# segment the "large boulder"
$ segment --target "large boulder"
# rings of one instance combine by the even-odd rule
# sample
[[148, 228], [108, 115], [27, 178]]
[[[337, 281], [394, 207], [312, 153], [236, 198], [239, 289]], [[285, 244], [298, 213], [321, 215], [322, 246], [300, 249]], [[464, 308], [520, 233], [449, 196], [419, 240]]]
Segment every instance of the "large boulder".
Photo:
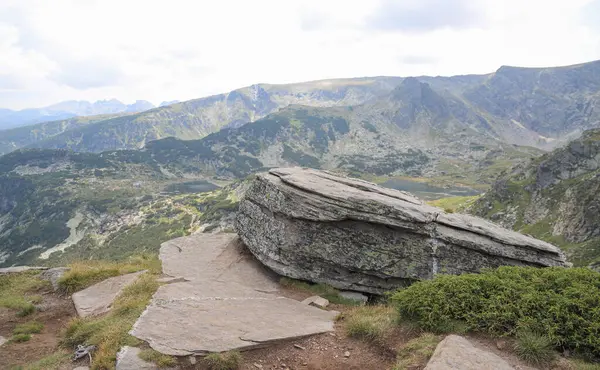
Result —
[[439, 273], [456, 274], [478, 271], [482, 268], [506, 265], [531, 266], [564, 266], [566, 262], [563, 252], [553, 245], [503, 228], [477, 217], [459, 214], [448, 214], [438, 208], [427, 205], [409, 193], [380, 187], [366, 181], [341, 177], [322, 171], [299, 168], [280, 168], [259, 175], [254, 179], [240, 204], [235, 226], [239, 235], [250, 251], [264, 264], [279, 274], [294, 278], [329, 284], [338, 288], [378, 294], [421, 279], [429, 279]]

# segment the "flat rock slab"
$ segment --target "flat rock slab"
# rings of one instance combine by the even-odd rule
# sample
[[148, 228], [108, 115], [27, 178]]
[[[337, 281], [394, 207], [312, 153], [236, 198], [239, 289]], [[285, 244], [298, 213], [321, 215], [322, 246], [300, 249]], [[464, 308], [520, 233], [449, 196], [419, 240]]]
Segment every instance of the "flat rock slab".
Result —
[[0, 274], [19, 273], [27, 271], [36, 270], [47, 270], [48, 268], [49, 267], [31, 266], [14, 266], [12, 267], [4, 268], [0, 268]]
[[171, 276], [180, 277], [188, 281], [202, 282], [209, 281], [220, 281], [235, 282], [263, 292], [276, 292], [279, 287], [274, 275], [257, 261], [245, 248], [236, 234], [226, 233], [228, 234], [200, 234], [174, 239], [161, 244], [160, 257], [164, 273]]
[[336, 313], [322, 310], [306, 305], [294, 300], [278, 296], [276, 280], [248, 253], [244, 251], [235, 235], [227, 234], [206, 235], [198, 234], [163, 243], [160, 253], [163, 264], [164, 273], [174, 276], [181, 276], [190, 281], [162, 285], [155, 294], [151, 303], [132, 328], [130, 334], [147, 342], [154, 349], [162, 353], [177, 356], [196, 355], [233, 350], [241, 350], [264, 346], [273, 342], [301, 337], [333, 330], [333, 323]]
[[141, 351], [139, 348], [126, 346], [121, 348], [121, 350], [117, 354], [116, 370], [159, 370], [158, 366], [152, 363], [147, 362], [138, 357]]
[[454, 335], [449, 335], [439, 343], [433, 355], [426, 366], [425, 370], [515, 370], [510, 364], [500, 357], [493, 353], [477, 348], [466, 339], [460, 336]]
[[142, 274], [146, 271], [140, 271], [134, 273], [113, 277], [105, 280], [73, 294], [72, 298], [77, 312], [80, 317], [85, 317], [99, 315], [109, 311], [114, 301], [124, 288], [134, 282]]

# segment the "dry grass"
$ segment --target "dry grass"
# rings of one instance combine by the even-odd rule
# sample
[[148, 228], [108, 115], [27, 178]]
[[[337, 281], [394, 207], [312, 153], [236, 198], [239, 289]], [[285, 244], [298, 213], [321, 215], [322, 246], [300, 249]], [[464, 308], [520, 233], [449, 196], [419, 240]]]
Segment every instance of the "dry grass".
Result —
[[108, 278], [147, 269], [150, 273], [157, 274], [161, 272], [160, 261], [157, 256], [140, 256], [132, 257], [123, 262], [103, 261], [96, 260], [76, 262], [69, 265], [70, 270], [64, 274], [58, 282], [61, 291], [70, 294], [76, 292]]
[[136, 282], [125, 288], [120, 296], [116, 299], [110, 312], [104, 316], [88, 318], [78, 318], [71, 321], [67, 328], [64, 339], [62, 344], [67, 348], [72, 348], [79, 344], [96, 345], [97, 349], [93, 357], [92, 369], [114, 369], [116, 354], [121, 347], [126, 345], [133, 346], [140, 344], [138, 340], [127, 333], [146, 307], [152, 296], [159, 286], [154, 275], [148, 273], [141, 276]]
[[231, 352], [219, 353], [214, 353], [207, 355], [204, 359], [204, 361], [210, 370], [235, 370], [239, 368], [242, 362], [242, 357], [240, 353], [236, 351], [229, 351]]
[[345, 322], [345, 330], [349, 336], [364, 339], [371, 341], [383, 340], [395, 327], [397, 319], [397, 314], [393, 307], [383, 305], [377, 305], [373, 306], [364, 306], [354, 308], [344, 314], [343, 319]]
[[149, 349], [145, 349], [140, 352], [139, 356], [142, 360], [156, 364], [160, 368], [173, 367], [177, 365], [177, 360], [173, 356], [165, 355], [150, 348]]
[[39, 333], [43, 330], [44, 326], [43, 324], [35, 321], [30, 321], [30, 322], [19, 324], [13, 329], [13, 335], [22, 334], [35, 334]]
[[0, 275], [0, 307], [8, 308], [12, 310], [16, 310], [18, 316], [26, 316], [36, 311], [34, 304], [40, 302], [41, 296], [32, 294], [44, 288], [50, 288], [50, 283], [39, 278], [39, 271], [29, 271], [16, 274], [12, 274]]
[[411, 340], [398, 351], [398, 358], [394, 370], [406, 370], [411, 369], [424, 368], [429, 359], [433, 354], [436, 347], [442, 338], [430, 333], [425, 333], [420, 336]]

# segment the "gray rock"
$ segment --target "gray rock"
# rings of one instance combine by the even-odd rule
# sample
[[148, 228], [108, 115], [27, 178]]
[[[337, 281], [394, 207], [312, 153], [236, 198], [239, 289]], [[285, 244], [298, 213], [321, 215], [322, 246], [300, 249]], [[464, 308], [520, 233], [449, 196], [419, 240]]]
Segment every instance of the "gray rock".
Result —
[[47, 270], [48, 268], [49, 267], [31, 266], [12, 266], [14, 267], [0, 268], [0, 274], [18, 273], [27, 271], [36, 270]]
[[58, 290], [59, 286], [58, 285], [58, 281], [68, 270], [69, 272], [69, 268], [65, 267], [59, 267], [57, 268], [51, 268], [42, 272], [39, 276], [41, 279], [50, 281], [54, 290]]
[[326, 308], [329, 304], [328, 300], [319, 296], [312, 296], [302, 301], [303, 304], [311, 305], [322, 309]]
[[158, 370], [158, 366], [152, 363], [147, 362], [143, 360], [139, 357], [140, 349], [135, 347], [124, 346], [117, 354], [116, 370]]
[[368, 302], [368, 296], [358, 292], [348, 291], [340, 291], [339, 294], [341, 297], [346, 299], [356, 301], [365, 304]]
[[79, 366], [73, 369], [74, 370], [89, 370], [89, 367], [87, 366]]
[[279, 274], [293, 278], [329, 284], [337, 288], [379, 294], [405, 285], [415, 280], [429, 279], [439, 273], [457, 274], [478, 271], [482, 268], [506, 265], [551, 266], [565, 266], [565, 258], [560, 249], [550, 244], [506, 229], [477, 217], [459, 214], [446, 214], [441, 209], [427, 205], [408, 193], [380, 187], [365, 181], [340, 177], [322, 171], [298, 168], [273, 169], [255, 178], [241, 202], [235, 225], [240, 236], [251, 252], [264, 264]]
[[114, 301], [124, 288], [134, 282], [142, 274], [146, 271], [140, 271], [134, 273], [113, 277], [105, 280], [73, 294], [72, 298], [77, 312], [80, 317], [85, 317], [99, 315], [109, 311]]
[[1, 346], [7, 342], [8, 340], [2, 336], [0, 336], [0, 346]]
[[466, 339], [456, 335], [449, 335], [438, 344], [434, 353], [424, 370], [514, 370], [514, 368], [502, 358], [493, 353], [477, 348]]
[[176, 239], [162, 244], [160, 254], [164, 274], [184, 277], [187, 281], [164, 285], [159, 288], [146, 310], [134, 325], [130, 334], [145, 341], [154, 349], [165, 354], [180, 356], [196, 355], [233, 350], [242, 350], [264, 346], [276, 341], [296, 338], [333, 330], [333, 323], [336, 313], [323, 310], [277, 295], [278, 285], [272, 273], [265, 268], [245, 249], [235, 234], [198, 234]]

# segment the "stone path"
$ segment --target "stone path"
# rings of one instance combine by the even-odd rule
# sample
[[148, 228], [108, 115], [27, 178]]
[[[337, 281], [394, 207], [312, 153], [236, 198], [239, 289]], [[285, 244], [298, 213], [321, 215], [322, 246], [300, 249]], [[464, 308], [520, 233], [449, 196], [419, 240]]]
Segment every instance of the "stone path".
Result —
[[72, 298], [77, 312], [80, 317], [85, 317], [99, 315], [109, 311], [112, 304], [125, 287], [133, 283], [142, 274], [146, 271], [140, 271], [134, 273], [113, 277], [105, 280], [73, 294]]
[[160, 252], [164, 273], [174, 277], [183, 278], [187, 280], [160, 286], [151, 303], [133, 327], [131, 334], [149, 343], [152, 348], [165, 354], [180, 356], [247, 349], [266, 345], [276, 341], [291, 339], [333, 330], [333, 323], [336, 313], [305, 305], [297, 301], [279, 296], [276, 278], [255, 260], [249, 252], [245, 251], [235, 234], [197, 234], [163, 243]]

